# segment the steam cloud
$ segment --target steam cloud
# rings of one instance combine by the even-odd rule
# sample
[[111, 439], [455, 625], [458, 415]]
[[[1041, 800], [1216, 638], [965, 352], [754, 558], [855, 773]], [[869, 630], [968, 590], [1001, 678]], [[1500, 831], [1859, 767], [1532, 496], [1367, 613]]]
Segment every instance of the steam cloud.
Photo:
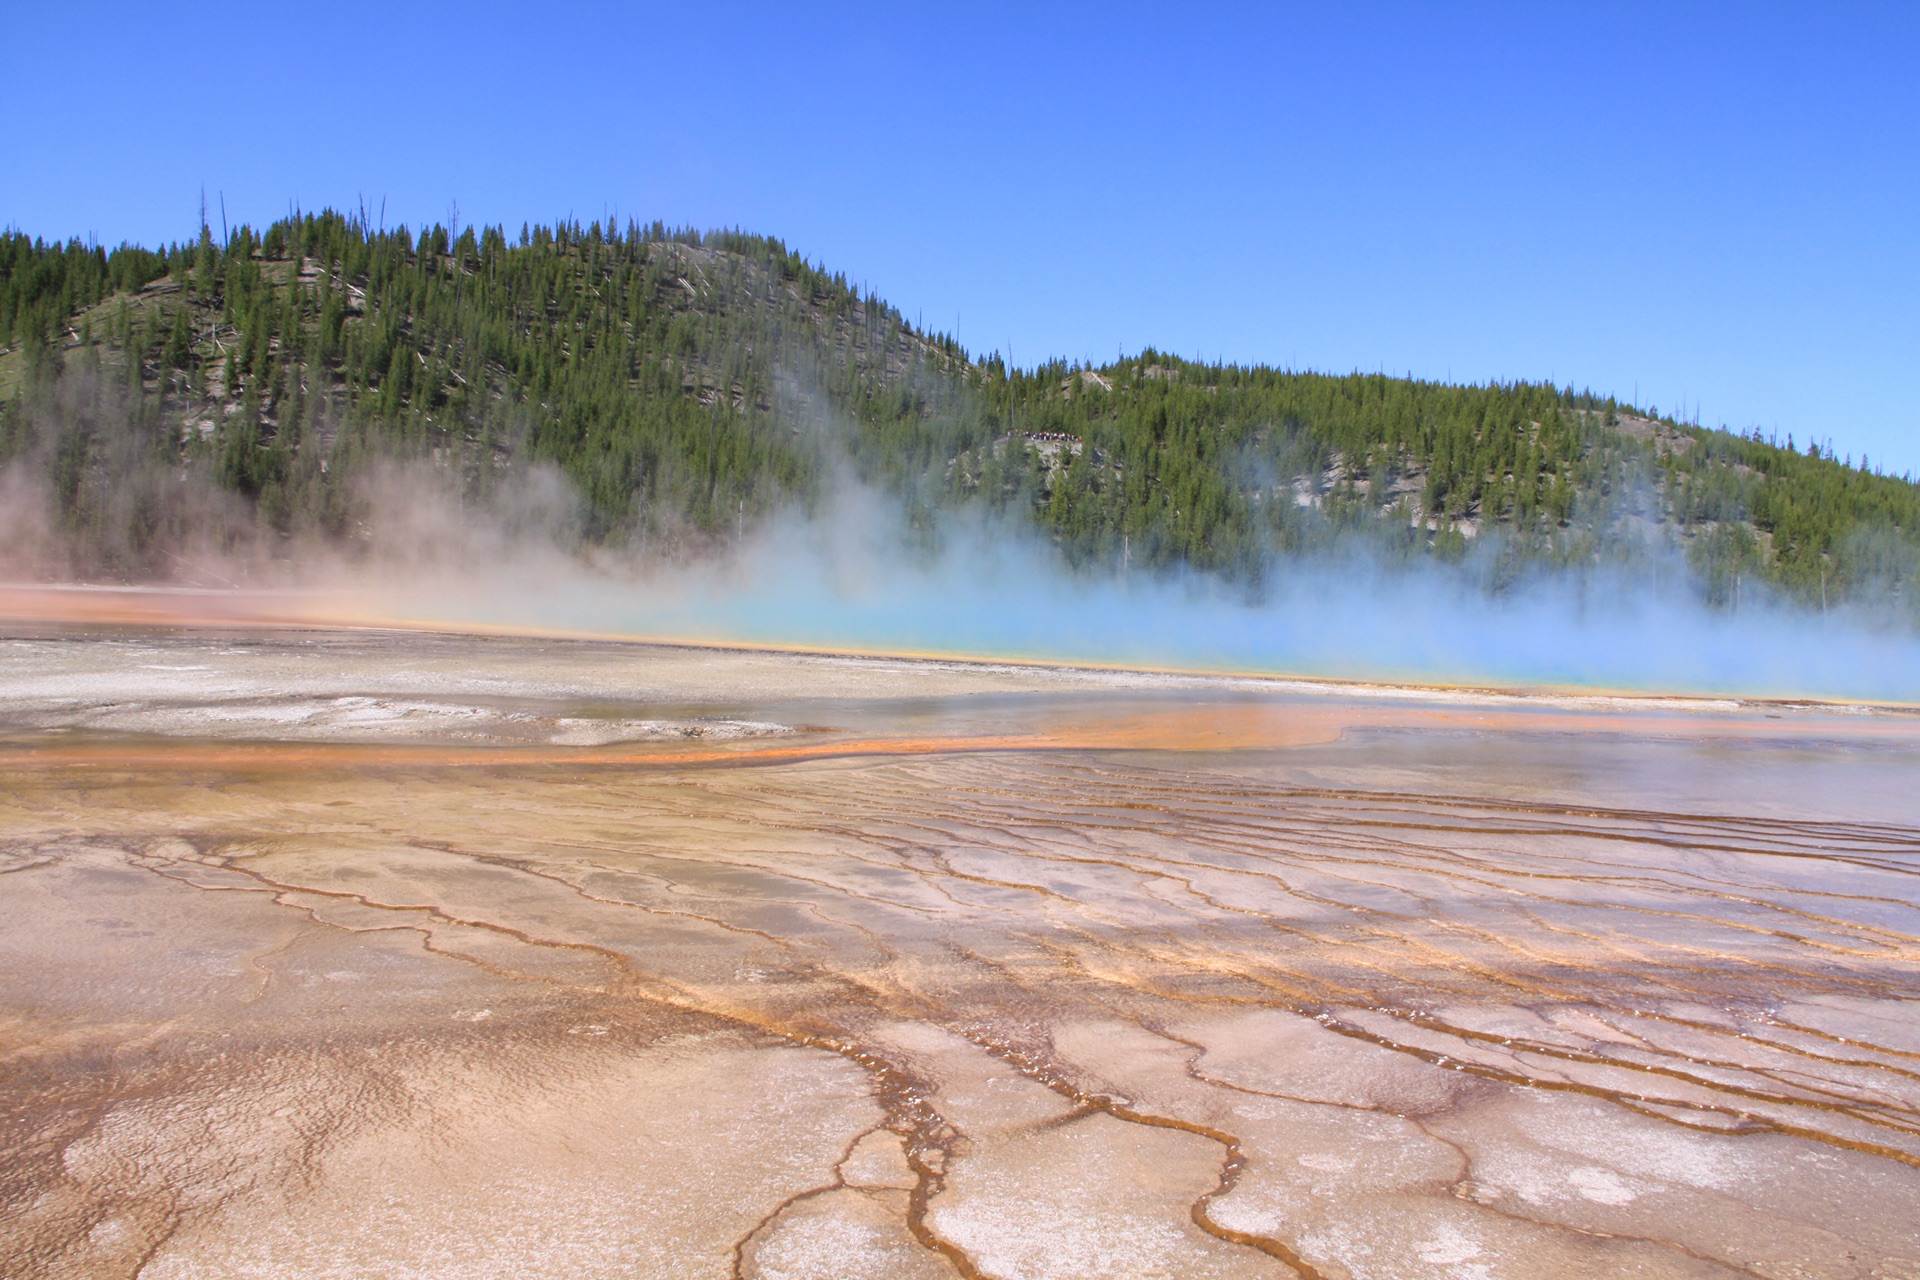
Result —
[[729, 554], [666, 568], [616, 554], [569, 554], [554, 540], [529, 545], [527, 529], [566, 530], [570, 499], [550, 475], [517, 510], [511, 536], [471, 522], [458, 510], [408, 495], [403, 507], [414, 547], [465, 548], [457, 563], [425, 553], [396, 588], [390, 566], [352, 575], [376, 612], [423, 622], [854, 651], [935, 654], [1366, 680], [1920, 702], [1920, 636], [1848, 614], [1813, 615], [1762, 599], [1731, 613], [1706, 609], [1691, 596], [1678, 569], [1653, 581], [1615, 576], [1531, 580], [1510, 594], [1490, 598], [1463, 572], [1441, 566], [1387, 567], [1363, 556], [1277, 563], [1259, 600], [1208, 577], [1075, 573], [1033, 530], [960, 517], [940, 529], [933, 548], [905, 527], [896, 502], [847, 481], [814, 519], [793, 511], [763, 526]]
[[[1275, 562], [1259, 597], [1201, 574], [1077, 573], [1029, 526], [953, 515], [931, 535], [906, 528], [898, 501], [843, 477], [830, 499], [761, 523], [728, 549], [699, 552], [696, 539], [616, 549], [584, 544], [582, 504], [558, 472], [520, 465], [479, 504], [461, 499], [447, 470], [424, 464], [370, 466], [358, 485], [359, 535], [344, 545], [320, 539], [278, 540], [238, 514], [231, 496], [190, 475], [167, 498], [173, 508], [201, 513], [178, 549], [161, 550], [169, 579], [222, 588], [318, 589], [348, 596], [352, 616], [421, 624], [874, 652], [930, 654], [1361, 680], [1920, 703], [1920, 634], [1855, 613], [1812, 614], [1751, 594], [1736, 612], [1707, 610], [1690, 590], [1677, 556], [1651, 574], [1535, 578], [1492, 596], [1468, 572], [1442, 565], [1388, 566], [1361, 554]], [[51, 495], [19, 461], [0, 468], [0, 576], [17, 580], [74, 577], [70, 530], [62, 530]]]

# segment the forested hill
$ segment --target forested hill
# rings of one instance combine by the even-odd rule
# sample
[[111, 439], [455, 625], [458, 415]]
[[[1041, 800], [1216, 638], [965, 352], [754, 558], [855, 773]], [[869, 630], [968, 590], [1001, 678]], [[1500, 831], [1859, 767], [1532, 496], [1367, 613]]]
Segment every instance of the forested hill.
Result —
[[221, 540], [358, 536], [364, 475], [378, 459], [433, 463], [478, 506], [537, 462], [559, 467], [584, 495], [583, 538], [685, 558], [741, 536], [773, 510], [817, 501], [846, 466], [899, 499], [916, 528], [935, 529], [940, 511], [980, 504], [1032, 520], [1077, 566], [1145, 572], [1185, 564], [1255, 584], [1274, 559], [1359, 542], [1386, 559], [1464, 558], [1497, 590], [1535, 567], [1691, 563], [1707, 599], [1731, 604], [1745, 583], [1766, 583], [1814, 606], [1869, 599], [1920, 617], [1920, 487], [1820, 452], [1678, 423], [1584, 392], [1533, 384], [1458, 386], [1372, 375], [1333, 376], [1189, 362], [1151, 351], [1107, 365], [1010, 369], [906, 323], [900, 312], [766, 237], [633, 226], [384, 231], [330, 211], [155, 250], [0, 239], [0, 467], [13, 474], [5, 501], [43, 500], [67, 552], [62, 572], [127, 579], [173, 576], [181, 547]]

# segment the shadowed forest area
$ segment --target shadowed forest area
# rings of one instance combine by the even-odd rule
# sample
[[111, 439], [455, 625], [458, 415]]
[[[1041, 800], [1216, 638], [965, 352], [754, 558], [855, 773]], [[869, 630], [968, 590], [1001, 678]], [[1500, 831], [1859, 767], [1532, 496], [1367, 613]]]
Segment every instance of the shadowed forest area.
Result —
[[898, 500], [911, 529], [935, 541], [944, 515], [971, 509], [1032, 524], [1076, 567], [1097, 572], [1195, 569], [1257, 588], [1279, 558], [1361, 550], [1385, 562], [1455, 561], [1497, 593], [1542, 572], [1599, 569], [1669, 575], [1680, 565], [1708, 603], [1735, 608], [1745, 592], [1776, 593], [1817, 610], [1848, 604], [1920, 621], [1920, 487], [1824, 449], [1701, 428], [1590, 393], [1526, 383], [1466, 387], [1377, 375], [1338, 376], [1192, 362], [1151, 350], [1102, 366], [1056, 362], [1021, 370], [906, 322], [900, 311], [767, 237], [640, 226], [378, 228], [331, 210], [152, 250], [0, 237], [0, 501], [38, 511], [43, 573], [123, 580], [171, 579], [205, 549], [296, 559], [313, 538], [350, 552], [368, 539], [366, 478], [383, 466], [427, 468], [482, 514], [529, 476], [557, 470], [572, 483], [565, 538], [685, 562], [746, 537], [776, 510], [823, 508], [847, 474]]

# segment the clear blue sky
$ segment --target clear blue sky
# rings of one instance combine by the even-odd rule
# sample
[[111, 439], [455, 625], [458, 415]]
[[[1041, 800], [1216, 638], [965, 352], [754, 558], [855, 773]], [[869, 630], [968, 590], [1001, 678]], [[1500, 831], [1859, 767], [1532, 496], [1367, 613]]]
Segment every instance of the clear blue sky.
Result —
[[1554, 378], [1731, 425], [1818, 436], [1904, 471], [1920, 462], [1920, 5], [1335, 5], [1232, 8], [903, 6], [513, 6], [467, 5], [10, 5], [0, 43], [0, 219], [35, 234], [154, 241], [193, 234], [202, 184], [231, 220], [264, 223], [288, 208], [384, 201], [388, 223], [443, 220], [456, 200], [464, 222], [618, 215], [770, 232], [979, 350], [1103, 359], [1147, 345], [1206, 358], [1469, 379]]

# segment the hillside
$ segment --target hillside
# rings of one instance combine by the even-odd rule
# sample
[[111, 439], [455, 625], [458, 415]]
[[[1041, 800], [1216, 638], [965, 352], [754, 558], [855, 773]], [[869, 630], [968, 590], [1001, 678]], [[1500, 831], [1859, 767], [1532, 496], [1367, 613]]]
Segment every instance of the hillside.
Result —
[[1708, 600], [1729, 605], [1755, 580], [1814, 606], [1871, 600], [1913, 617], [1920, 589], [1920, 487], [1809, 451], [1661, 419], [1604, 397], [1536, 384], [1457, 386], [1372, 375], [1332, 376], [1192, 363], [1150, 351], [1107, 365], [1010, 369], [906, 323], [899, 311], [765, 237], [632, 226], [385, 231], [327, 212], [154, 250], [0, 238], [0, 465], [45, 502], [66, 552], [60, 572], [120, 578], [172, 577], [183, 544], [358, 537], [363, 475], [379, 459], [432, 463], [482, 508], [507, 478], [544, 462], [568, 475], [585, 503], [579, 537], [683, 558], [742, 535], [774, 510], [817, 502], [844, 467], [898, 498], [916, 528], [935, 531], [940, 512], [978, 505], [1033, 521], [1076, 566], [1152, 571], [1183, 564], [1255, 584], [1276, 555], [1305, 555], [1358, 541], [1386, 559], [1463, 559], [1499, 590], [1538, 567], [1660, 566], [1677, 550]]

